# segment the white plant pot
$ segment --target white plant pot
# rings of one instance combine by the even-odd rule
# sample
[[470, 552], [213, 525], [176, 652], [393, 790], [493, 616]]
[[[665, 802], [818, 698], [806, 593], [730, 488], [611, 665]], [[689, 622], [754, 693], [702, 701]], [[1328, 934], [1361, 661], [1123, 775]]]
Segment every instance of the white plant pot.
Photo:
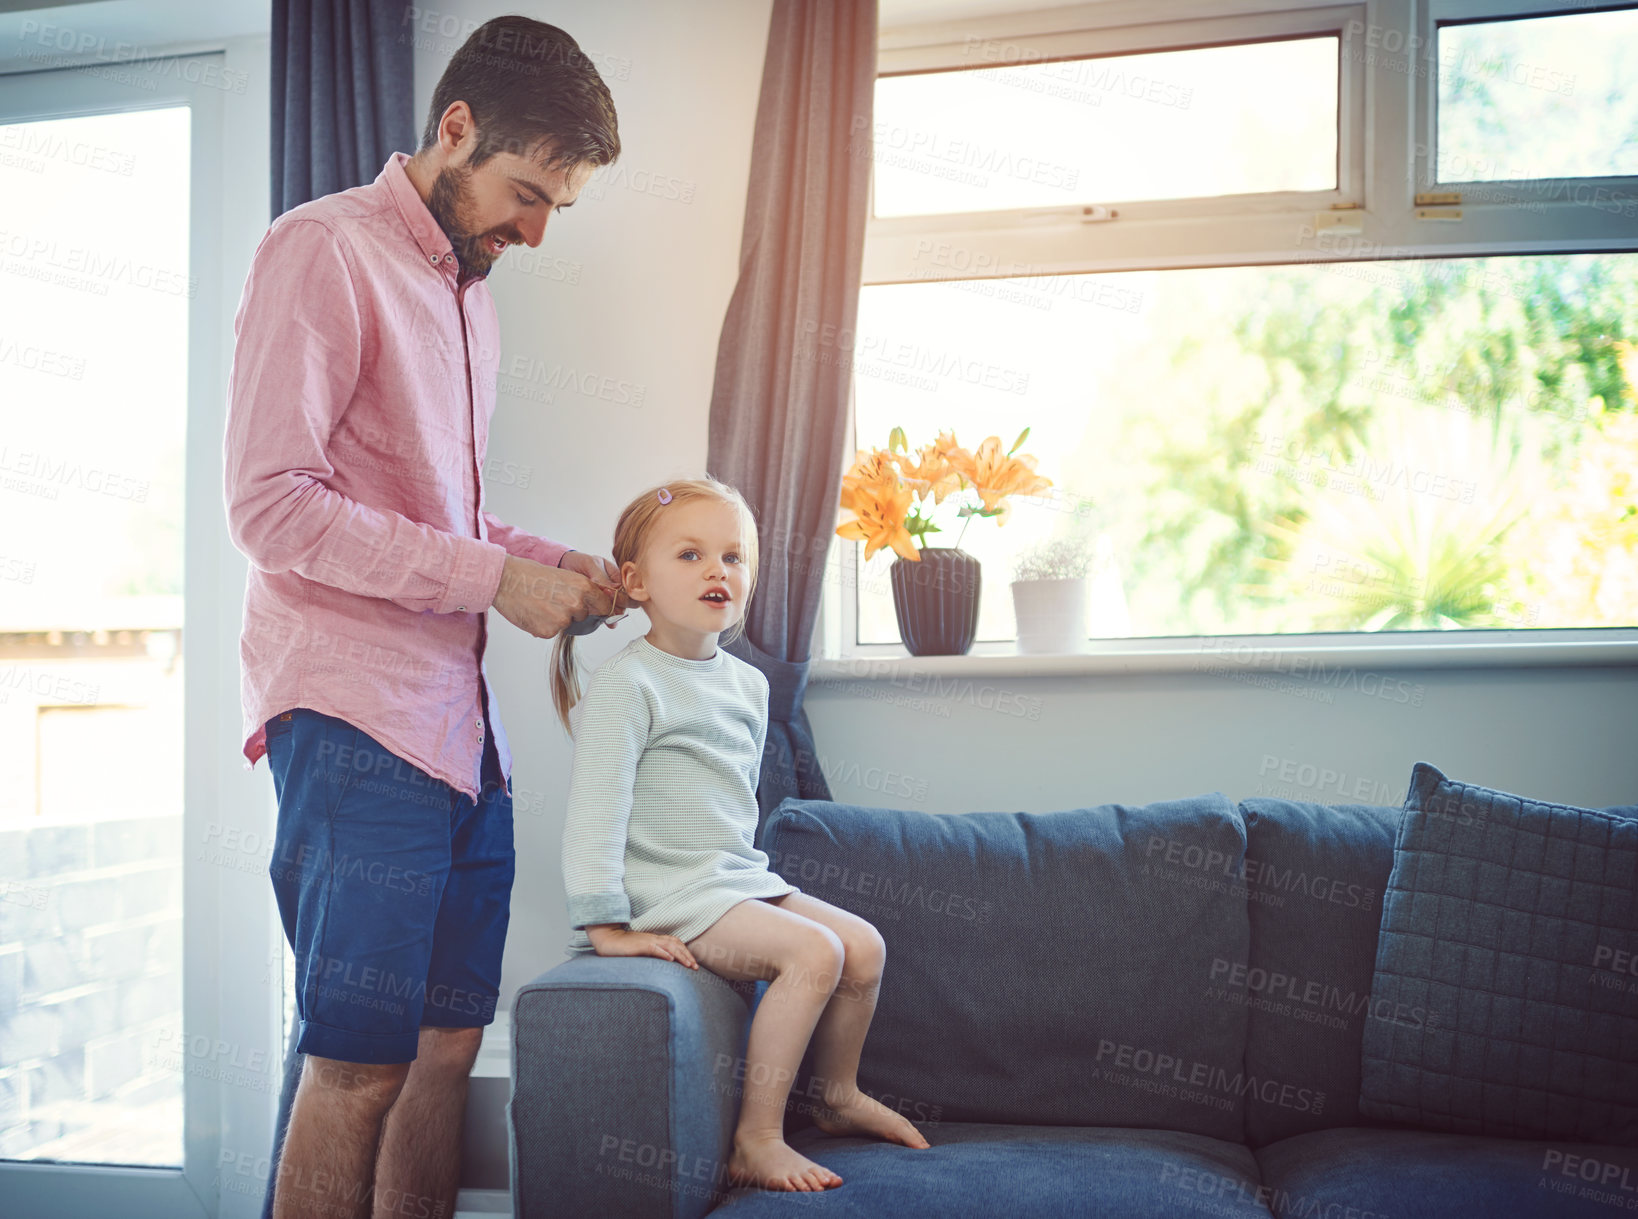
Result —
[[1086, 628], [1088, 581], [1085, 577], [1048, 580], [1016, 581], [1011, 584], [1016, 619], [1018, 647], [1021, 653], [1076, 653], [1084, 650], [1087, 635]]

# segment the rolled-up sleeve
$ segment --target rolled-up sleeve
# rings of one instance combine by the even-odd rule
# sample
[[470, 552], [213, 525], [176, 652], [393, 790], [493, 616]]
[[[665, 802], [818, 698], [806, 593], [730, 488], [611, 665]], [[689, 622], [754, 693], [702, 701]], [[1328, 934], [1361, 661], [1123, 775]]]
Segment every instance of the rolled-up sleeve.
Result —
[[499, 541], [460, 536], [350, 498], [327, 485], [336, 473], [326, 452], [330, 438], [353, 396], [364, 359], [364, 329], [346, 251], [334, 233], [321, 221], [294, 219], [273, 225], [258, 247], [237, 313], [224, 446], [224, 492], [231, 540], [258, 568], [269, 573], [289, 572], [354, 594], [385, 599], [410, 610], [443, 613], [480, 610], [493, 603], [508, 549]]

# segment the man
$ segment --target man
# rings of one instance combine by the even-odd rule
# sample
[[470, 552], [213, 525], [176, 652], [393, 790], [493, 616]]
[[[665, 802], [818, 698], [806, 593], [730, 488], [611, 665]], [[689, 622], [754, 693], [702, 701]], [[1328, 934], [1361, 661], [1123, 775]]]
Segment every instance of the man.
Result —
[[549, 639], [576, 620], [616, 612], [618, 570], [612, 562], [507, 525], [485, 510], [482, 474], [496, 389], [499, 323], [484, 278], [509, 244], [540, 245], [551, 212], [571, 206], [593, 170], [619, 156], [616, 114], [606, 85], [570, 36], [550, 25], [511, 15], [484, 23], [455, 53], [437, 85], [418, 152], [394, 153], [373, 183], [300, 205], [275, 221], [258, 246], [239, 306], [225, 441], [225, 499], [233, 543], [250, 558], [241, 647], [247, 760], [268, 756], [279, 804], [270, 878], [296, 962], [299, 1051], [307, 1056], [273, 1182], [274, 1215], [454, 1214], [467, 1076], [496, 1005], [514, 864], [509, 749], [483, 663], [489, 606], [529, 634]]

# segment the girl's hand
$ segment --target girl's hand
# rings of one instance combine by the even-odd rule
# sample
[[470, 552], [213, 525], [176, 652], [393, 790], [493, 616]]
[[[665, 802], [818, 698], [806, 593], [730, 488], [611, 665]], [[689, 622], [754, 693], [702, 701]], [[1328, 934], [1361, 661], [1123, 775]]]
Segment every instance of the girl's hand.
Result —
[[690, 968], [698, 969], [699, 965], [683, 941], [676, 936], [627, 930], [606, 930], [597, 936], [593, 945], [598, 956], [629, 956], [648, 955], [677, 961]]

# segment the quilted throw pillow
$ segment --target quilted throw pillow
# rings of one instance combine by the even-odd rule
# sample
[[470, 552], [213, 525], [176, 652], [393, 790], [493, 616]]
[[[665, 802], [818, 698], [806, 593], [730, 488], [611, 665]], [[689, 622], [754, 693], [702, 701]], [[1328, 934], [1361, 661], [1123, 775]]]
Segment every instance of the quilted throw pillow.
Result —
[[1638, 820], [1614, 813], [1535, 801], [1447, 779], [1438, 769], [1420, 762], [1415, 765], [1386, 890], [1372, 989], [1372, 1010], [1423, 1009], [1433, 1015], [1419, 1025], [1385, 1020], [1365, 1021], [1359, 1111], [1369, 1117], [1445, 1131], [1513, 1137], [1558, 1138], [1638, 1147]]

